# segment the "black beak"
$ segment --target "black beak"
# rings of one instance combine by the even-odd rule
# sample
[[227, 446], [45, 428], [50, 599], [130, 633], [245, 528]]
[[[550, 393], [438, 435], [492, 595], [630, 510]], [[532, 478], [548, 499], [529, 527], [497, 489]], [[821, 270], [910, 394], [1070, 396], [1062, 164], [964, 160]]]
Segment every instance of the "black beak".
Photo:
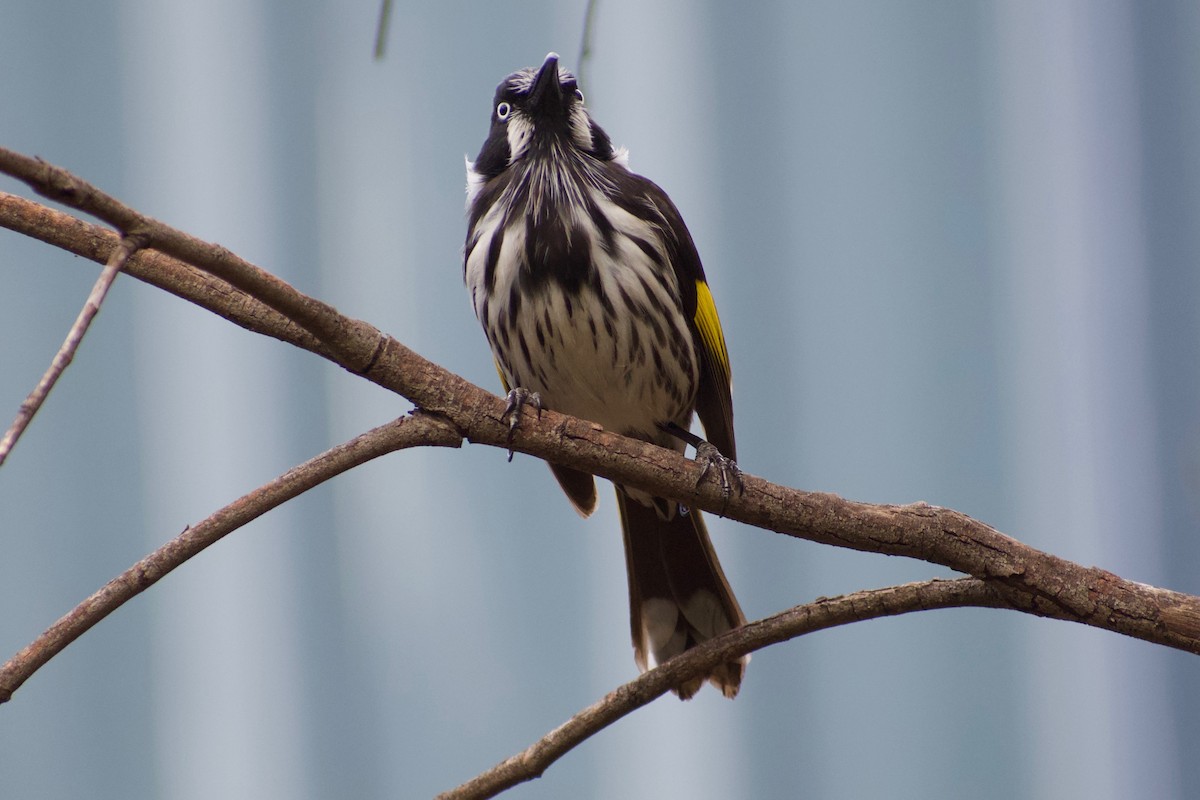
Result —
[[536, 113], [551, 113], [562, 110], [564, 106], [558, 68], [559, 56], [552, 51], [547, 56], [543, 64], [536, 75], [530, 88], [529, 97], [529, 108]]

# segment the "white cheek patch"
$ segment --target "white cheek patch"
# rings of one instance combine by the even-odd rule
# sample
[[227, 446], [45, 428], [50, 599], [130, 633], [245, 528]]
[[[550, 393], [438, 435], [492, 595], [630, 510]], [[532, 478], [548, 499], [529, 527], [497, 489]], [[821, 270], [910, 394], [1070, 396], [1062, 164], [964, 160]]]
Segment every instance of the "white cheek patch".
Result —
[[577, 146], [586, 151], [592, 151], [594, 140], [591, 129], [590, 119], [581, 104], [576, 104], [571, 111], [569, 123], [573, 139]]
[[475, 200], [486, 181], [485, 177], [474, 170], [474, 163], [466, 156], [464, 156], [467, 178], [466, 192], [467, 196], [466, 204], [468, 211]]
[[528, 119], [514, 110], [506, 126], [506, 133], [510, 151], [509, 164], [513, 164], [526, 153], [533, 130], [533, 125]]

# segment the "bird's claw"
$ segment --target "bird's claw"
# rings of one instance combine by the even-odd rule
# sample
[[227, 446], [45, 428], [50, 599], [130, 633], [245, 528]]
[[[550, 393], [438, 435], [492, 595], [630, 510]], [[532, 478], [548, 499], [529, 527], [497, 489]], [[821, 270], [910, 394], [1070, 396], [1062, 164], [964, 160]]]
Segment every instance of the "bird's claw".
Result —
[[704, 441], [696, 446], [696, 460], [702, 463], [703, 467], [696, 485], [701, 483], [714, 467], [718, 470], [722, 492], [725, 498], [729, 497], [731, 491], [735, 486], [739, 495], [744, 494], [744, 485], [741, 471], [735, 461], [725, 456], [711, 443]]
[[540, 421], [542, 409], [542, 401], [538, 392], [531, 392], [521, 387], [516, 387], [509, 391], [506, 397], [506, 406], [500, 420], [509, 419], [509, 428], [507, 437], [508, 453], [508, 461], [511, 462], [514, 453], [512, 443], [514, 434], [519, 425], [521, 414], [526, 405], [531, 405], [536, 411]]

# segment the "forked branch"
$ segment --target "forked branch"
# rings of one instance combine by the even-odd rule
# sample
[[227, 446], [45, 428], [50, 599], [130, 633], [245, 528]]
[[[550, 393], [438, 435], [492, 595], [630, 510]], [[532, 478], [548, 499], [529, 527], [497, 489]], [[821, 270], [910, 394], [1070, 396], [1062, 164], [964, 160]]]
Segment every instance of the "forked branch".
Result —
[[[948, 605], [1005, 606], [1037, 615], [1082, 623], [1200, 654], [1200, 598], [1129, 581], [1099, 569], [1085, 567], [1031, 548], [964, 514], [923, 504], [901, 506], [855, 503], [832, 495], [798, 491], [746, 474], [744, 494], [724, 497], [715, 478], [701, 481], [700, 466], [678, 454], [602, 430], [592, 423], [547, 411], [539, 418], [527, 415], [511, 444], [515, 449], [759, 527], [808, 540], [859, 550], [926, 560], [975, 577], [971, 580], [890, 589], [812, 604], [787, 613], [818, 617], [834, 608], [868, 611], [870, 616]], [[409, 437], [404, 444], [455, 444], [463, 439], [498, 447], [509, 446], [502, 400], [425, 359], [363, 321], [351, 319], [219, 246], [203, 242], [143, 215], [61, 169], [0, 148], [0, 169], [48, 196], [96, 216], [120, 231], [119, 235], [20, 198], [0, 193], [0, 224], [104, 264], [127, 235], [145, 245], [125, 263], [126, 272], [206, 308], [243, 327], [299, 346], [405, 397], [423, 411], [421, 426], [397, 423]], [[524, 755], [501, 782], [532, 778], [561, 753], [574, 735], [611, 722], [616, 708], [634, 709], [694, 671], [757, 646], [750, 641], [763, 621], [722, 637], [645, 675], [583, 714], [588, 723], [573, 720]], [[203, 526], [207, 544], [233, 529], [214, 519], [184, 533], [157, 562], [139, 564], [80, 606], [44, 635], [58, 643], [40, 655], [20, 654], [0, 674], [26, 679], [52, 653], [196, 551]], [[274, 498], [263, 506], [247, 497], [215, 516], [244, 520], [306, 488], [303, 479], [289, 487], [258, 490]], [[0, 700], [6, 700], [20, 683], [1, 677]], [[889, 596], [893, 605], [869, 605]], [[903, 606], [916, 598], [929, 605]]]
[[[1084, 623], [1200, 654], [1200, 598], [1129, 581], [1099, 569], [1087, 568], [1031, 548], [964, 514], [923, 504], [898, 506], [858, 503], [827, 494], [803, 492], [747, 475], [744, 494], [725, 498], [714, 479], [698, 484], [699, 466], [678, 454], [605, 431], [588, 422], [547, 411], [539, 419], [527, 416], [512, 443], [515, 449], [557, 463], [567, 465], [762, 528], [836, 546], [926, 560], [988, 581], [1010, 606], [1033, 614]], [[100, 217], [119, 229], [145, 237], [146, 244], [175, 258], [158, 260], [155, 281], [245, 327], [297, 344], [410, 399], [421, 409], [441, 415], [470, 441], [506, 448], [508, 430], [502, 419], [504, 401], [421, 357], [365, 322], [351, 319], [217, 245], [206, 243], [143, 215], [60, 168], [0, 148], [0, 168], [44, 194]], [[108, 249], [98, 228], [74, 222], [60, 233], [91, 240], [96, 256], [106, 258], [119, 239], [110, 236]], [[139, 278], [151, 260], [138, 256], [130, 261], [129, 272]], [[212, 277], [197, 283], [195, 270]], [[0, 213], [0, 224], [10, 225], [8, 214]], [[54, 239], [43, 227], [38, 238]]]

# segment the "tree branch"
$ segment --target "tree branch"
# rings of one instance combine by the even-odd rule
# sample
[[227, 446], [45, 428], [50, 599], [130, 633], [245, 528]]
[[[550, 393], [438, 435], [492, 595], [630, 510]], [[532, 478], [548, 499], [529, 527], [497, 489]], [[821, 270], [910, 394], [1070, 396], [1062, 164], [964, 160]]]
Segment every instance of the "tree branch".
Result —
[[111, 225], [125, 236], [136, 235], [148, 246], [194, 266], [251, 295], [296, 323], [333, 349], [347, 368], [359, 373], [370, 364], [381, 335], [376, 328], [338, 314], [331, 306], [301, 293], [284, 281], [219, 246], [208, 243], [140, 213], [66, 170], [38, 159], [0, 147], [0, 171], [20, 180], [45, 197], [94, 216]]
[[988, 583], [972, 578], [950, 580], [939, 579], [817, 600], [751, 623], [710, 640], [637, 677], [576, 714], [533, 745], [456, 788], [438, 796], [438, 800], [475, 800], [494, 796], [515, 785], [541, 776], [549, 766], [589, 737], [688, 680], [708, 673], [713, 667], [759, 649], [812, 632], [850, 623], [916, 611], [968, 606], [994, 608], [1007, 606], [1001, 596]]
[[[308, 332], [254, 297], [191, 265], [155, 250], [142, 249], [133, 255], [124, 268], [125, 273], [218, 315], [250, 331], [275, 338], [335, 361], [329, 350]], [[0, 192], [0, 226], [9, 229], [101, 264], [106, 263], [122, 238], [108, 229], [15, 195]]]
[[[816, 602], [730, 632], [647, 673], [577, 715], [526, 750], [444, 796], [486, 797], [541, 774], [553, 761], [598, 730], [713, 665], [810, 630], [912, 610], [967, 605], [1013, 608], [1033, 614], [1087, 624], [1200, 654], [1200, 598], [1132, 582], [1096, 568], [1086, 568], [1026, 546], [961, 513], [920, 503], [906, 506], [872, 505], [783, 487], [746, 474], [743, 494], [725, 497], [715, 479], [701, 482], [700, 466], [671, 451], [610, 433], [591, 423], [547, 411], [538, 418], [526, 415], [511, 444], [517, 450], [754, 525], [800, 538], [860, 550], [923, 559], [975, 576], [969, 579], [904, 586]], [[27, 182], [34, 190], [105, 220], [127, 237], [152, 247], [128, 257], [124, 271], [213, 311], [243, 327], [306, 349], [409, 399], [423, 411], [335, 448], [233, 503], [148, 556], [78, 606], [0, 668], [0, 702], [5, 702], [39, 667], [94, 624], [205, 547], [257, 516], [337, 473], [391, 450], [422, 444], [456, 445], [463, 439], [499, 447], [510, 446], [501, 400], [425, 359], [368, 324], [345, 316], [218, 246], [206, 243], [138, 213], [60, 168], [0, 148], [0, 170]], [[0, 224], [104, 263], [121, 247], [121, 236], [25, 200], [0, 193]]]
[[226, 506], [165, 544], [115, 578], [60, 619], [0, 668], [0, 703], [7, 702], [15, 691], [38, 669], [86, 631], [129, 600], [147, 589], [184, 562], [230, 533], [285, 502], [343, 472], [387, 453], [413, 446], [459, 446], [461, 440], [454, 428], [443, 419], [419, 412], [414, 415], [397, 419], [324, 452]]
[[[527, 415], [512, 441], [515, 449], [554, 462], [581, 469], [759, 527], [818, 542], [861, 550], [923, 559], [991, 581], [1013, 607], [1034, 614], [1085, 623], [1200, 654], [1200, 598], [1131, 582], [1099, 569], [1083, 567], [1031, 548], [955, 511], [925, 505], [885, 506], [851, 502], [828, 494], [802, 492], [746, 475], [744, 495], [724, 497], [714, 479], [697, 486], [700, 467], [675, 453], [608, 432], [589, 422], [546, 411], [539, 420]], [[153, 245], [173, 248], [176, 256], [243, 289], [307, 331], [311, 338], [289, 333], [301, 347], [301, 337], [326, 358], [412, 400], [418, 407], [445, 415], [469, 441], [507, 447], [502, 400], [426, 360], [365, 322], [350, 319], [225, 250], [181, 233], [137, 213], [62, 169], [0, 149], [0, 169], [30, 184], [36, 190], [136, 230]], [[244, 307], [224, 302], [218, 293], [208, 293], [204, 303], [222, 306], [222, 315], [241, 325]], [[277, 338], [286, 338], [273, 317], [253, 316], [256, 327], [271, 326]]]
[[[828, 494], [801, 492], [746, 474], [744, 494], [725, 498], [714, 478], [699, 484], [700, 466], [673, 452], [608, 432], [591, 423], [546, 410], [539, 419], [527, 414], [512, 442], [516, 450], [579, 469], [753, 525], [800, 538], [858, 550], [923, 559], [984, 579], [1010, 607], [1037, 615], [1078, 622], [1200, 654], [1200, 598], [1129, 581], [1099, 569], [1087, 568], [1028, 547], [965, 515], [921, 503], [905, 506], [860, 504]], [[135, 212], [63, 170], [0, 149], [0, 170], [26, 181], [37, 190], [99, 216], [124, 230], [146, 236], [150, 244], [193, 266], [137, 254], [127, 270], [139, 277], [152, 266], [161, 268], [154, 280], [241, 325], [299, 345], [412, 400], [418, 407], [444, 416], [459, 434], [473, 442], [507, 448], [508, 429], [502, 418], [504, 401], [423, 358], [366, 323], [346, 317], [220, 247], [192, 238]], [[15, 203], [0, 204], [0, 224], [18, 227], [8, 216]], [[220, 280], [196, 278], [194, 266]], [[72, 223], [73, 235], [89, 230]]]

